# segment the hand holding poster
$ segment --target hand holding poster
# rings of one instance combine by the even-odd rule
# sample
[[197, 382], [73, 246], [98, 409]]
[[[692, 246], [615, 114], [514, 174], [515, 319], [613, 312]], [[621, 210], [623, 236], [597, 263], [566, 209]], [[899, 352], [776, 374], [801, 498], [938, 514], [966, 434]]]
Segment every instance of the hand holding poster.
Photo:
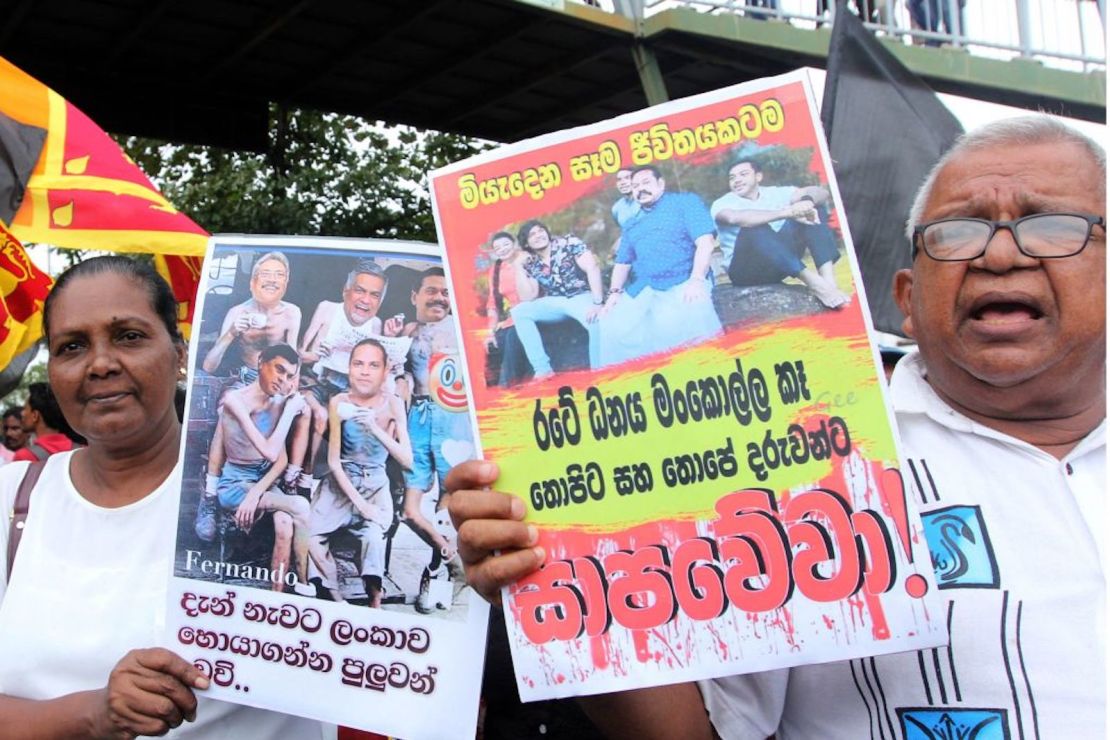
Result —
[[791, 75], [691, 98], [584, 128], [506, 147], [433, 173], [434, 202], [463, 330], [463, 347], [483, 454], [501, 466], [497, 487], [523, 498], [547, 556], [543, 568], [506, 590], [504, 601], [521, 696], [528, 699], [616, 690], [932, 646], [945, 639], [919, 522], [903, 491], [892, 428], [850, 243], [805, 77]]
[[168, 597], [167, 646], [197, 666], [212, 680], [206, 696], [410, 738], [474, 737], [488, 606], [465, 589], [442, 485], [449, 468], [473, 456], [468, 410], [457, 367], [457, 334], [436, 246], [357, 240], [219, 236], [210, 243], [201, 290], [199, 332], [190, 360], [194, 373], [186, 421], [185, 476], [180, 507], [175, 564]]

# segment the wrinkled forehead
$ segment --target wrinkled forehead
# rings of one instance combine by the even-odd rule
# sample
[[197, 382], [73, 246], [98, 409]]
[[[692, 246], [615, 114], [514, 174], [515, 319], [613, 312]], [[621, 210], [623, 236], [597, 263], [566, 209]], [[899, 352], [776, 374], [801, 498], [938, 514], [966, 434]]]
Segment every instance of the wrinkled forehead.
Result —
[[1000, 204], [1012, 205], [1024, 213], [1078, 210], [1102, 215], [1105, 211], [1105, 176], [1084, 147], [1069, 141], [1051, 141], [1037, 144], [997, 143], [966, 149], [942, 167], [934, 180], [925, 205], [925, 213], [933, 217], [944, 216], [954, 209], [966, 215], [984, 215]]
[[379, 291], [385, 286], [385, 281], [382, 277], [368, 273], [358, 273], [355, 277], [353, 284], [344, 288], [345, 293], [355, 288], [359, 288], [365, 291]]

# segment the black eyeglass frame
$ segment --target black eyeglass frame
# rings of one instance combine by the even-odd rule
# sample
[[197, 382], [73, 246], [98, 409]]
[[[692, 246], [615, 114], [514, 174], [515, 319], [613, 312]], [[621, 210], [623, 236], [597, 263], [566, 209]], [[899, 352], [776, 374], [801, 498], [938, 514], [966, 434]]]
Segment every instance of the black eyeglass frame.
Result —
[[[970, 217], [957, 217], [940, 219], [915, 226], [913, 231], [912, 250], [911, 257], [915, 257], [920, 249], [932, 260], [944, 262], [964, 262], [977, 259], [986, 253], [991, 241], [1001, 227], [1009, 230], [1019, 251], [1024, 255], [1036, 259], [1057, 259], [1071, 257], [1081, 253], [1089, 243], [1092, 235], [1093, 227], [1097, 225], [1106, 229], [1105, 219], [1101, 216], [1072, 212], [1048, 212], [1030, 214], [1013, 220], [1001, 221]], [[1082, 245], [1072, 253], [1060, 255], [1044, 255], [1030, 254], [1022, 245], [1015, 228], [1022, 222], [1046, 216], [1070, 216], [1080, 218], [1087, 222], [1087, 233]], [[935, 257], [925, 246], [924, 231], [934, 225], [954, 221], [968, 221], [982, 223], [990, 226], [991, 230], [983, 244], [982, 249], [974, 255], [954, 258]]]

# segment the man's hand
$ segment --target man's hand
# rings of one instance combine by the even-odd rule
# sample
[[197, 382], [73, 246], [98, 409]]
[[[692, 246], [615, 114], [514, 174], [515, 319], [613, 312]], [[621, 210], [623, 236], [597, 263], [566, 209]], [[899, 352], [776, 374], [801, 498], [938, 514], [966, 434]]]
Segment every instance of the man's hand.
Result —
[[523, 522], [526, 509], [522, 499], [488, 489], [500, 475], [497, 466], [490, 462], [475, 460], [456, 465], [448, 475], [444, 486], [450, 494], [448, 506], [452, 520], [458, 532], [458, 545], [468, 584], [494, 605], [500, 605], [500, 588], [514, 582], [536, 570], [543, 563], [544, 550], [537, 546], [538, 532], [534, 527]]
[[791, 218], [804, 224], [811, 225], [818, 222], [818, 214], [815, 205], [811, 202], [807, 200], [802, 200], [791, 204], [790, 209], [790, 214]]
[[404, 327], [405, 322], [403, 316], [393, 316], [383, 322], [382, 332], [385, 337], [396, 337], [400, 335]]
[[703, 278], [691, 278], [686, 281], [683, 286], [682, 296], [685, 303], [695, 303], [709, 301], [710, 297], [707, 281]]
[[371, 521], [374, 519], [377, 513], [366, 500], [360, 496], [352, 502], [362, 518]]
[[230, 328], [230, 332], [233, 337], [238, 337], [252, 328], [250, 315], [244, 312], [240, 314], [232, 324]]
[[586, 313], [585, 316], [587, 323], [593, 323], [599, 319], [605, 312], [605, 303], [593, 305]]
[[235, 521], [238, 527], [245, 533], [249, 533], [254, 524], [260, 516], [262, 512], [258, 512], [258, 506], [262, 493], [262, 491], [253, 486], [247, 493], [237, 509], [235, 515]]
[[363, 422], [374, 436], [380, 440], [392, 439], [388, 431], [382, 427], [378, 420], [376, 410], [369, 408], [359, 410], [358, 415], [362, 418]]
[[301, 414], [308, 406], [308, 402], [304, 396], [298, 392], [294, 392], [286, 401], [282, 413], [294, 416]]
[[163, 735], [183, 722], [195, 720], [197, 702], [192, 689], [207, 689], [210, 681], [194, 666], [170, 651], [160, 648], [131, 650], [112, 670], [106, 687], [94, 695], [103, 699], [100, 706], [95, 709], [93, 721], [93, 736], [99, 738], [117, 738], [129, 740], [138, 735]]
[[491, 330], [487, 336], [485, 337], [484, 342], [487, 352], [498, 347], [495, 332]]

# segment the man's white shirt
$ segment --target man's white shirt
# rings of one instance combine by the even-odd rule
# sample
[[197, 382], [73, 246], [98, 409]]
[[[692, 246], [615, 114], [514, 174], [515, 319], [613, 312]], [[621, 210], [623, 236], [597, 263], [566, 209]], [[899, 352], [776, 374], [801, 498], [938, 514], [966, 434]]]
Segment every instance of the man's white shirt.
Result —
[[952, 640], [949, 647], [705, 681], [699, 684], [715, 727], [722, 738], [828, 739], [982, 740], [1032, 738], [1103, 738], [1105, 723], [1105, 584], [1100, 553], [1105, 547], [1106, 479], [1105, 420], [1061, 461], [1031, 445], [978, 424], [947, 406], [927, 384], [920, 356], [914, 353], [899, 362], [890, 389], [908, 466], [902, 472], [908, 492], [920, 511], [945, 612], [933, 616], [947, 622]]

